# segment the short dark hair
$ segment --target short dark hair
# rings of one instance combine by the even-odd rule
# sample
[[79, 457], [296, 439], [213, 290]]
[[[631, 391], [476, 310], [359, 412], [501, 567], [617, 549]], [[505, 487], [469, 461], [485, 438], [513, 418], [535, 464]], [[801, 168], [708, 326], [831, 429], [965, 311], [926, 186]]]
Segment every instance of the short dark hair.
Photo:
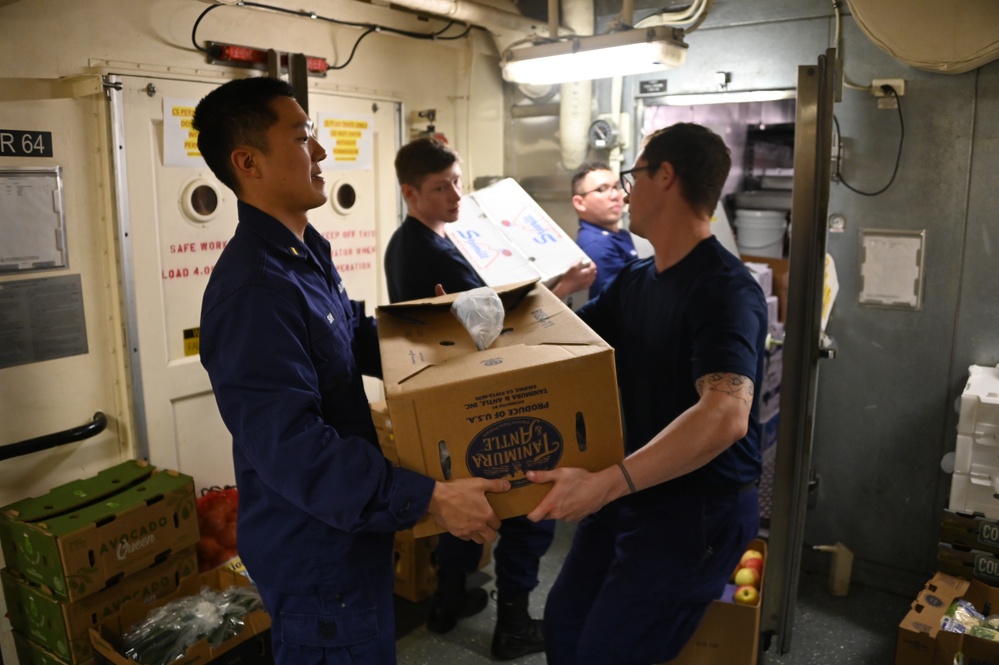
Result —
[[273, 99], [281, 96], [294, 97], [294, 89], [285, 81], [268, 77], [252, 77], [227, 82], [206, 95], [197, 105], [192, 122], [193, 126], [198, 132], [198, 148], [210, 169], [219, 180], [239, 195], [239, 183], [230, 160], [232, 152], [240, 145], [246, 145], [268, 152], [266, 133], [277, 122], [278, 116], [272, 106]]
[[578, 167], [572, 176], [571, 185], [571, 194], [577, 195], [577, 186], [590, 172], [602, 170], [612, 171], [611, 167], [606, 162], [600, 161], [594, 161], [592, 162], [585, 162]]
[[678, 123], [649, 134], [643, 141], [642, 156], [653, 171], [666, 161], [670, 163], [681, 183], [684, 197], [694, 209], [709, 215], [714, 213], [731, 167], [731, 153], [720, 136], [704, 126], [694, 123]]
[[410, 185], [418, 189], [427, 176], [443, 171], [459, 161], [457, 153], [445, 143], [435, 138], [420, 138], [412, 141], [401, 148], [398, 152], [394, 162], [397, 178], [400, 185]]

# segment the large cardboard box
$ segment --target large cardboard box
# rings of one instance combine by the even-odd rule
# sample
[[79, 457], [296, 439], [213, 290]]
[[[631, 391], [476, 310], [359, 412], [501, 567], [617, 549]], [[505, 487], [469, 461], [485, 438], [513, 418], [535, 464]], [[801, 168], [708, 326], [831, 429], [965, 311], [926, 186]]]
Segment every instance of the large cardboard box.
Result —
[[[693, 636], [677, 657], [668, 665], [756, 665], [759, 651], [760, 609], [765, 583], [765, 573], [760, 582], [760, 598], [756, 605], [737, 604], [726, 598], [712, 602]], [[748, 548], [762, 552], [765, 561], [768, 556], [766, 542], [760, 539], [754, 539]]]
[[571, 237], [559, 226], [515, 180], [508, 178], [463, 196], [459, 218], [456, 222], [446, 225], [445, 232], [487, 285], [494, 287], [539, 278], [550, 285], [570, 267], [589, 258]]
[[[956, 655], [960, 652], [964, 657], [963, 662], [970, 665], [999, 665], [999, 642], [947, 631], [938, 631], [933, 654], [933, 665], [954, 665]], [[963, 598], [969, 601], [979, 610], [987, 614], [993, 614], [999, 606], [999, 588], [991, 586], [979, 580], [971, 580]]]
[[141, 461], [130, 461], [115, 466], [92, 477], [67, 483], [38, 498], [27, 498], [0, 508], [0, 540], [6, 565], [29, 581], [49, 588], [54, 596], [64, 600], [76, 600], [100, 590], [126, 576], [145, 569], [169, 554], [196, 544], [199, 538], [193, 478], [173, 471], [156, 469]]
[[[233, 586], [247, 586], [252, 584], [246, 576], [220, 567], [208, 572], [185, 578], [176, 591], [151, 604], [133, 602], [125, 604], [119, 612], [90, 629], [90, 640], [94, 650], [97, 665], [136, 665], [117, 650], [122, 643], [122, 637], [132, 626], [145, 619], [152, 610], [184, 597], [197, 595], [203, 585], [220, 591]], [[205, 638], [190, 646], [182, 658], [171, 661], [171, 665], [208, 665], [267, 665], [274, 662], [270, 644], [270, 617], [264, 610], [256, 610], [243, 616], [244, 626], [241, 632], [216, 647], [211, 646]]]
[[182, 579], [198, 572], [196, 550], [191, 547], [144, 570], [124, 578], [118, 583], [77, 601], [63, 601], [55, 597], [45, 588], [30, 583], [8, 569], [0, 571], [11, 626], [30, 638], [33, 642], [66, 662], [80, 664], [94, 658], [88, 630], [99, 621], [118, 612], [125, 602], [136, 600], [148, 603], [171, 593], [178, 588]]
[[930, 665], [934, 663], [934, 651], [940, 627], [940, 621], [947, 609], [953, 601], [964, 596], [970, 585], [968, 580], [938, 572], [926, 583], [913, 602], [909, 611], [900, 623], [896, 643], [895, 665]]
[[413, 602], [422, 601], [435, 593], [437, 586], [437, 569], [436, 550], [438, 543], [438, 537], [415, 538], [410, 530], [396, 533], [394, 544], [395, 579], [392, 593]]
[[[505, 302], [504, 330], [490, 348], [479, 352], [470, 336], [449, 310], [456, 295], [379, 307], [377, 313], [386, 398], [401, 466], [442, 481], [473, 477], [509, 479], [514, 488], [506, 493], [488, 495], [491, 505], [501, 519], [530, 513], [551, 487], [533, 484], [526, 477], [526, 471], [568, 466], [599, 470], [622, 460], [624, 451], [613, 350], [546, 288], [533, 282], [498, 289]], [[436, 523], [425, 517], [414, 528], [416, 538], [441, 532]]]
[[57, 656], [18, 631], [12, 631], [19, 665], [93, 665], [94, 661], [91, 651], [91, 658], [80, 663], [74, 664]]

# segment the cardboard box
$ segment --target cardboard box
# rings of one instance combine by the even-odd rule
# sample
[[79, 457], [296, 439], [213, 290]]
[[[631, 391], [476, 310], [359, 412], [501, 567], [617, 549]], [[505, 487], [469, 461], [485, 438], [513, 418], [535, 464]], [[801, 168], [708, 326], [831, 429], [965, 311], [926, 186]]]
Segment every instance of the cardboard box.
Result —
[[575, 242], [513, 179], [507, 178], [464, 196], [458, 221], [446, 225], [445, 232], [487, 285], [494, 287], [539, 278], [546, 283], [552, 284], [570, 267], [588, 258]]
[[199, 538], [193, 478], [173, 471], [158, 470], [141, 461], [131, 461], [117, 465], [90, 478], [78, 480], [58, 487], [41, 497], [23, 499], [0, 509], [0, 540], [6, 565], [29, 581], [49, 588], [56, 597], [65, 600], [77, 600], [100, 590], [126, 576], [147, 568], [170, 553], [196, 544]]
[[947, 609], [953, 601], [964, 596], [970, 585], [969, 580], [938, 572], [926, 584], [913, 602], [909, 611], [899, 625], [896, 646], [895, 665], [931, 665], [934, 661], [934, 652], [937, 636], [940, 631], [940, 621]]
[[778, 320], [782, 323], [786, 321], [787, 301], [789, 278], [789, 260], [782, 258], [761, 257], [744, 255], [740, 258], [745, 262], [768, 265], [772, 272], [772, 294], [778, 297]]
[[[252, 584], [246, 576], [220, 568], [199, 575], [186, 577], [176, 591], [151, 604], [133, 602], [124, 604], [119, 613], [108, 618], [89, 631], [97, 665], [136, 665], [116, 649], [122, 642], [122, 637], [132, 626], [145, 619], [152, 610], [184, 597], [197, 595], [203, 585], [220, 591], [233, 586], [248, 586]], [[216, 647], [211, 647], [205, 638], [190, 646], [182, 658], [171, 661], [171, 665], [197, 664], [202, 665], [263, 665], [273, 663], [273, 656], [270, 644], [270, 617], [264, 610], [256, 610], [245, 615], [243, 631]]]
[[410, 530], [396, 533], [394, 544], [395, 580], [392, 593], [413, 602], [419, 602], [435, 593], [437, 586], [437, 568], [436, 550], [438, 543], [438, 536], [415, 538]]
[[99, 621], [118, 612], [125, 602], [135, 600], [148, 603], [171, 593], [178, 588], [182, 579], [198, 572], [196, 550], [192, 547], [125, 578], [116, 584], [77, 601], [63, 601], [53, 596], [48, 589], [28, 582], [14, 572], [7, 569], [0, 571], [11, 627], [25, 635], [33, 642], [65, 662], [79, 664], [93, 659], [93, 652], [89, 637], [89, 629]]
[[[760, 612], [766, 577], [765, 570], [760, 582], [760, 601], [755, 605], [736, 604], [729, 599], [716, 600], [712, 602], [693, 636], [677, 657], [668, 665], [756, 665], [759, 652]], [[768, 555], [766, 542], [755, 538], [747, 548], [761, 551], [765, 561]]]
[[[479, 352], [469, 334], [449, 311], [456, 295], [379, 307], [377, 313], [385, 391], [401, 465], [439, 480], [475, 477], [508, 479], [514, 487], [508, 493], [488, 495], [492, 507], [501, 519], [530, 513], [551, 487], [531, 484], [525, 471], [568, 466], [600, 470], [623, 459], [624, 449], [613, 350], [546, 288], [531, 282], [498, 289], [506, 305], [504, 331], [488, 349]], [[441, 530], [426, 516], [413, 530], [416, 537], [431, 535]]]
[[369, 403], [379, 445], [384, 456], [394, 465], [399, 466], [399, 457], [395, 442], [391, 419], [389, 415], [387, 402], [382, 401], [378, 401]]
[[[999, 642], [947, 631], [939, 631], [933, 651], [933, 665], [952, 665], [956, 662], [955, 657], [960, 652], [964, 657], [963, 662], [969, 665], [999, 665]], [[978, 580], [972, 580], [964, 594], [964, 599], [970, 601], [979, 611], [983, 611], [987, 614], [994, 613], [999, 606], [999, 589]]]
[[944, 509], [942, 513], [940, 537], [941, 541], [955, 546], [999, 554], [999, 521], [993, 520], [980, 515], [967, 515]]
[[[31, 640], [26, 636], [15, 630], [12, 632], [19, 665], [74, 665], [68, 661], [62, 659]], [[93, 653], [91, 649], [91, 658], [75, 665], [94, 665]]]

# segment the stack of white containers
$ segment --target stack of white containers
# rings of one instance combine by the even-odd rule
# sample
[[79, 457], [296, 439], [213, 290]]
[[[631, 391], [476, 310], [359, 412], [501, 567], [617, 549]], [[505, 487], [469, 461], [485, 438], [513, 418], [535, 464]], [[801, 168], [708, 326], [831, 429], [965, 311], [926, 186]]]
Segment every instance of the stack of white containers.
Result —
[[979, 513], [990, 519], [999, 519], [999, 438], [999, 367], [987, 367], [972, 365], [969, 369], [969, 379], [959, 401], [959, 417], [949, 510], [968, 514]]

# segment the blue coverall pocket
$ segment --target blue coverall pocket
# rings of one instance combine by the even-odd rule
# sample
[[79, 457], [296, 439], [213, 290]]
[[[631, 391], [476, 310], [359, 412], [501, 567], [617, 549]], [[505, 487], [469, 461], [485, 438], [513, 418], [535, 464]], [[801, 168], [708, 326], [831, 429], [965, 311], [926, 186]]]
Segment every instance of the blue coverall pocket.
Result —
[[326, 615], [283, 613], [280, 616], [282, 639], [290, 645], [318, 648], [341, 648], [360, 644], [378, 638], [378, 623], [377, 608]]

